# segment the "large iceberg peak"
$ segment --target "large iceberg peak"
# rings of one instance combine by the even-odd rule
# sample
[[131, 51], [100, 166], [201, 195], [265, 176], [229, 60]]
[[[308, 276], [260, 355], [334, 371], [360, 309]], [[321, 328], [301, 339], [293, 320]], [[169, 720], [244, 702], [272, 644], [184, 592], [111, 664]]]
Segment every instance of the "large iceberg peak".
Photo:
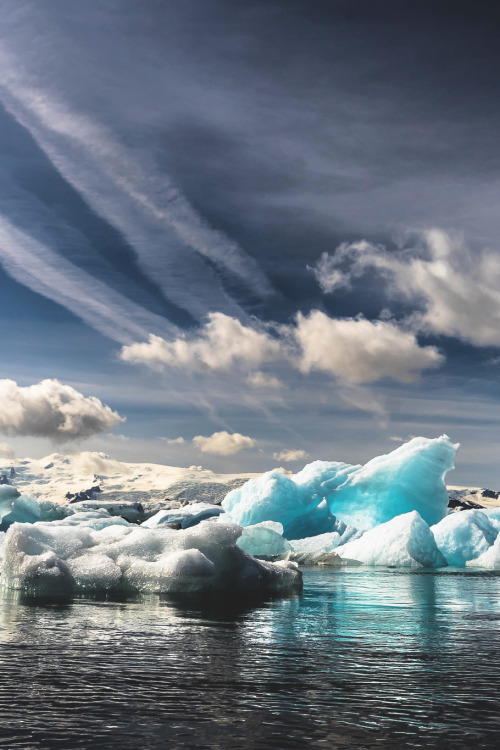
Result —
[[416, 437], [387, 454], [374, 458], [363, 466], [350, 473], [345, 482], [325, 497], [331, 513], [357, 528], [368, 529], [385, 522], [396, 516], [416, 510], [429, 525], [437, 523], [447, 514], [448, 496], [444, 480], [446, 473], [454, 467], [454, 460], [459, 444], [454, 444], [446, 434], [434, 439]]
[[228, 518], [243, 526], [253, 525], [269, 520], [283, 523], [285, 537], [297, 539], [334, 531], [336, 518], [358, 529], [366, 530], [388, 521], [396, 516], [416, 510], [427, 524], [436, 524], [446, 515], [448, 496], [444, 480], [445, 474], [454, 467], [454, 458], [458, 445], [453, 443], [447, 435], [433, 439], [418, 437], [399, 447], [390, 453], [376, 457], [363, 466], [337, 462], [315, 461], [307, 465], [295, 476], [290, 477], [277, 470], [271, 471], [256, 479], [252, 479], [227, 495], [222, 504]]

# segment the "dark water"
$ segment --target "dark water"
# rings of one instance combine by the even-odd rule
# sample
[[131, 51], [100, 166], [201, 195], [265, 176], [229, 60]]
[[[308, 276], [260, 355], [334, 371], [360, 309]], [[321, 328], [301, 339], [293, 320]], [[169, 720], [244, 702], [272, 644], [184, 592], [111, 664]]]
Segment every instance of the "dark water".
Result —
[[176, 604], [156, 598], [130, 602], [77, 601], [67, 604], [28, 604], [6, 593], [0, 601], [0, 746], [11, 748], [291, 748], [487, 748], [500, 746], [500, 575], [490, 574], [376, 572], [357, 568], [349, 572], [305, 570], [305, 588], [302, 596], [243, 607], [233, 601], [212, 605]]

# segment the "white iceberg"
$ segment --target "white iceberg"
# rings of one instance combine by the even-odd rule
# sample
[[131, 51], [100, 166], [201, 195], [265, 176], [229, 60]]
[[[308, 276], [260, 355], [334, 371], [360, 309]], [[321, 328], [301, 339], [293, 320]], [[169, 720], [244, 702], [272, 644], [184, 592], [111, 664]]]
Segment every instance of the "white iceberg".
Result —
[[151, 529], [115, 522], [100, 529], [92, 528], [97, 519], [85, 519], [78, 527], [64, 522], [15, 523], [8, 529], [3, 547], [2, 585], [21, 590], [29, 595], [42, 596], [66, 595], [81, 592], [102, 593], [112, 591], [128, 593], [139, 592], [183, 594], [222, 591], [236, 593], [284, 593], [298, 591], [302, 586], [302, 576], [296, 565], [290, 562], [273, 563], [256, 560], [235, 544], [243, 532], [237, 525], [216, 520], [203, 521], [195, 527], [179, 531], [160, 527]]
[[259, 524], [243, 528], [243, 532], [237, 542], [238, 546], [246, 551], [250, 555], [258, 557], [272, 557], [285, 556], [290, 552], [292, 548], [290, 544], [283, 536], [283, 526], [279, 523], [271, 521], [266, 521]]
[[494, 525], [486, 513], [475, 509], [451, 513], [444, 518], [437, 524], [430, 527], [439, 548], [450, 566], [460, 567], [464, 566], [466, 562], [478, 557], [488, 550], [495, 541], [499, 531]]
[[140, 525], [146, 528], [153, 528], [167, 524], [180, 524], [183, 529], [196, 525], [202, 521], [212, 517], [216, 517], [225, 512], [221, 507], [210, 503], [201, 503], [194, 503], [175, 509], [164, 509], [159, 511]]
[[489, 547], [479, 556], [473, 559], [469, 560], [465, 563], [466, 567], [477, 568], [481, 568], [493, 570], [500, 570], [500, 534], [493, 544]]
[[417, 511], [412, 511], [396, 517], [364, 533], [362, 537], [348, 542], [336, 549], [337, 554], [344, 558], [353, 560], [370, 565], [417, 568], [436, 568], [446, 566], [446, 561], [437, 546], [430, 528]]

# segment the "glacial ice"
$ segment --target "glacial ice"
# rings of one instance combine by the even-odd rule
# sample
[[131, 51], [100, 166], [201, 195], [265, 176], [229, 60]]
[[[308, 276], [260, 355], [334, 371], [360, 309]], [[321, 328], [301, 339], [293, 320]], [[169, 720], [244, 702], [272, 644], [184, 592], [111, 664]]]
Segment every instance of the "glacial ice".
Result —
[[13, 524], [6, 533], [3, 549], [2, 585], [36, 596], [53, 596], [84, 592], [102, 593], [110, 591], [164, 593], [204, 593], [218, 591], [265, 593], [276, 592], [300, 591], [302, 578], [296, 564], [284, 561], [273, 563], [256, 560], [235, 544], [243, 532], [236, 524], [212, 519], [184, 531], [158, 527], [150, 529], [111, 519], [112, 523], [102, 528], [94, 528], [98, 518], [82, 520], [78, 526], [70, 525], [69, 518], [63, 521]]
[[466, 567], [477, 568], [482, 568], [494, 570], [500, 570], [500, 535], [498, 535], [494, 543], [489, 547], [479, 556], [469, 560], [465, 563]]
[[294, 553], [307, 554], [311, 556], [328, 554], [332, 552], [342, 545], [359, 538], [365, 533], [347, 525], [343, 522], [337, 521], [335, 531], [325, 533], [301, 539], [296, 539], [290, 540], [290, 544]]
[[34, 522], [40, 520], [40, 511], [38, 503], [35, 499], [27, 495], [21, 495], [15, 487], [6, 485], [0, 487], [0, 528], [3, 532], [13, 523], [17, 521], [22, 522]]
[[283, 527], [280, 523], [271, 521], [264, 521], [264, 522], [243, 528], [243, 532], [236, 544], [250, 555], [258, 557], [273, 557], [284, 556], [292, 549], [290, 544], [283, 536]]
[[463, 567], [469, 561], [483, 554], [495, 541], [499, 531], [494, 525], [486, 513], [476, 509], [457, 512], [449, 514], [437, 524], [431, 527], [437, 545], [450, 566]]
[[285, 538], [302, 538], [335, 530], [335, 518], [359, 529], [366, 530], [416, 509], [428, 524], [435, 524], [445, 516], [448, 500], [444, 479], [446, 472], [451, 469], [457, 448], [446, 435], [435, 439], [415, 438], [388, 454], [376, 457], [363, 466], [352, 466], [344, 463], [315, 461], [291, 478], [278, 470], [270, 471], [258, 478], [250, 480], [241, 487], [230, 492], [222, 502], [227, 518], [244, 527], [268, 520], [282, 522]]
[[166, 524], [180, 524], [183, 529], [196, 525], [202, 521], [212, 517], [216, 517], [224, 512], [220, 506], [209, 503], [200, 503], [191, 504], [175, 509], [167, 509], [161, 510], [141, 524], [144, 528], [154, 528]]
[[422, 567], [438, 568], [446, 566], [446, 561], [437, 546], [430, 528], [417, 511], [413, 511], [400, 515], [365, 532], [362, 537], [348, 542], [336, 549], [337, 554], [344, 558], [358, 561], [370, 565], [417, 568]]

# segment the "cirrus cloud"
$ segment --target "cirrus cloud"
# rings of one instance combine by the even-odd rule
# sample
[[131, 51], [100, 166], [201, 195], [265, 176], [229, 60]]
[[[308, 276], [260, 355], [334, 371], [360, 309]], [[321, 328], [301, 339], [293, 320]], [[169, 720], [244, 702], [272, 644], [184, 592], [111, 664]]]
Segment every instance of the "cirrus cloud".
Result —
[[64, 384], [55, 379], [47, 379], [30, 386], [19, 386], [14, 380], [4, 379], [0, 381], [0, 432], [11, 436], [28, 436], [48, 438], [57, 442], [82, 439], [99, 433], [106, 432], [125, 420], [108, 406], [103, 404], [98, 398], [91, 396], [87, 397], [72, 387]]

